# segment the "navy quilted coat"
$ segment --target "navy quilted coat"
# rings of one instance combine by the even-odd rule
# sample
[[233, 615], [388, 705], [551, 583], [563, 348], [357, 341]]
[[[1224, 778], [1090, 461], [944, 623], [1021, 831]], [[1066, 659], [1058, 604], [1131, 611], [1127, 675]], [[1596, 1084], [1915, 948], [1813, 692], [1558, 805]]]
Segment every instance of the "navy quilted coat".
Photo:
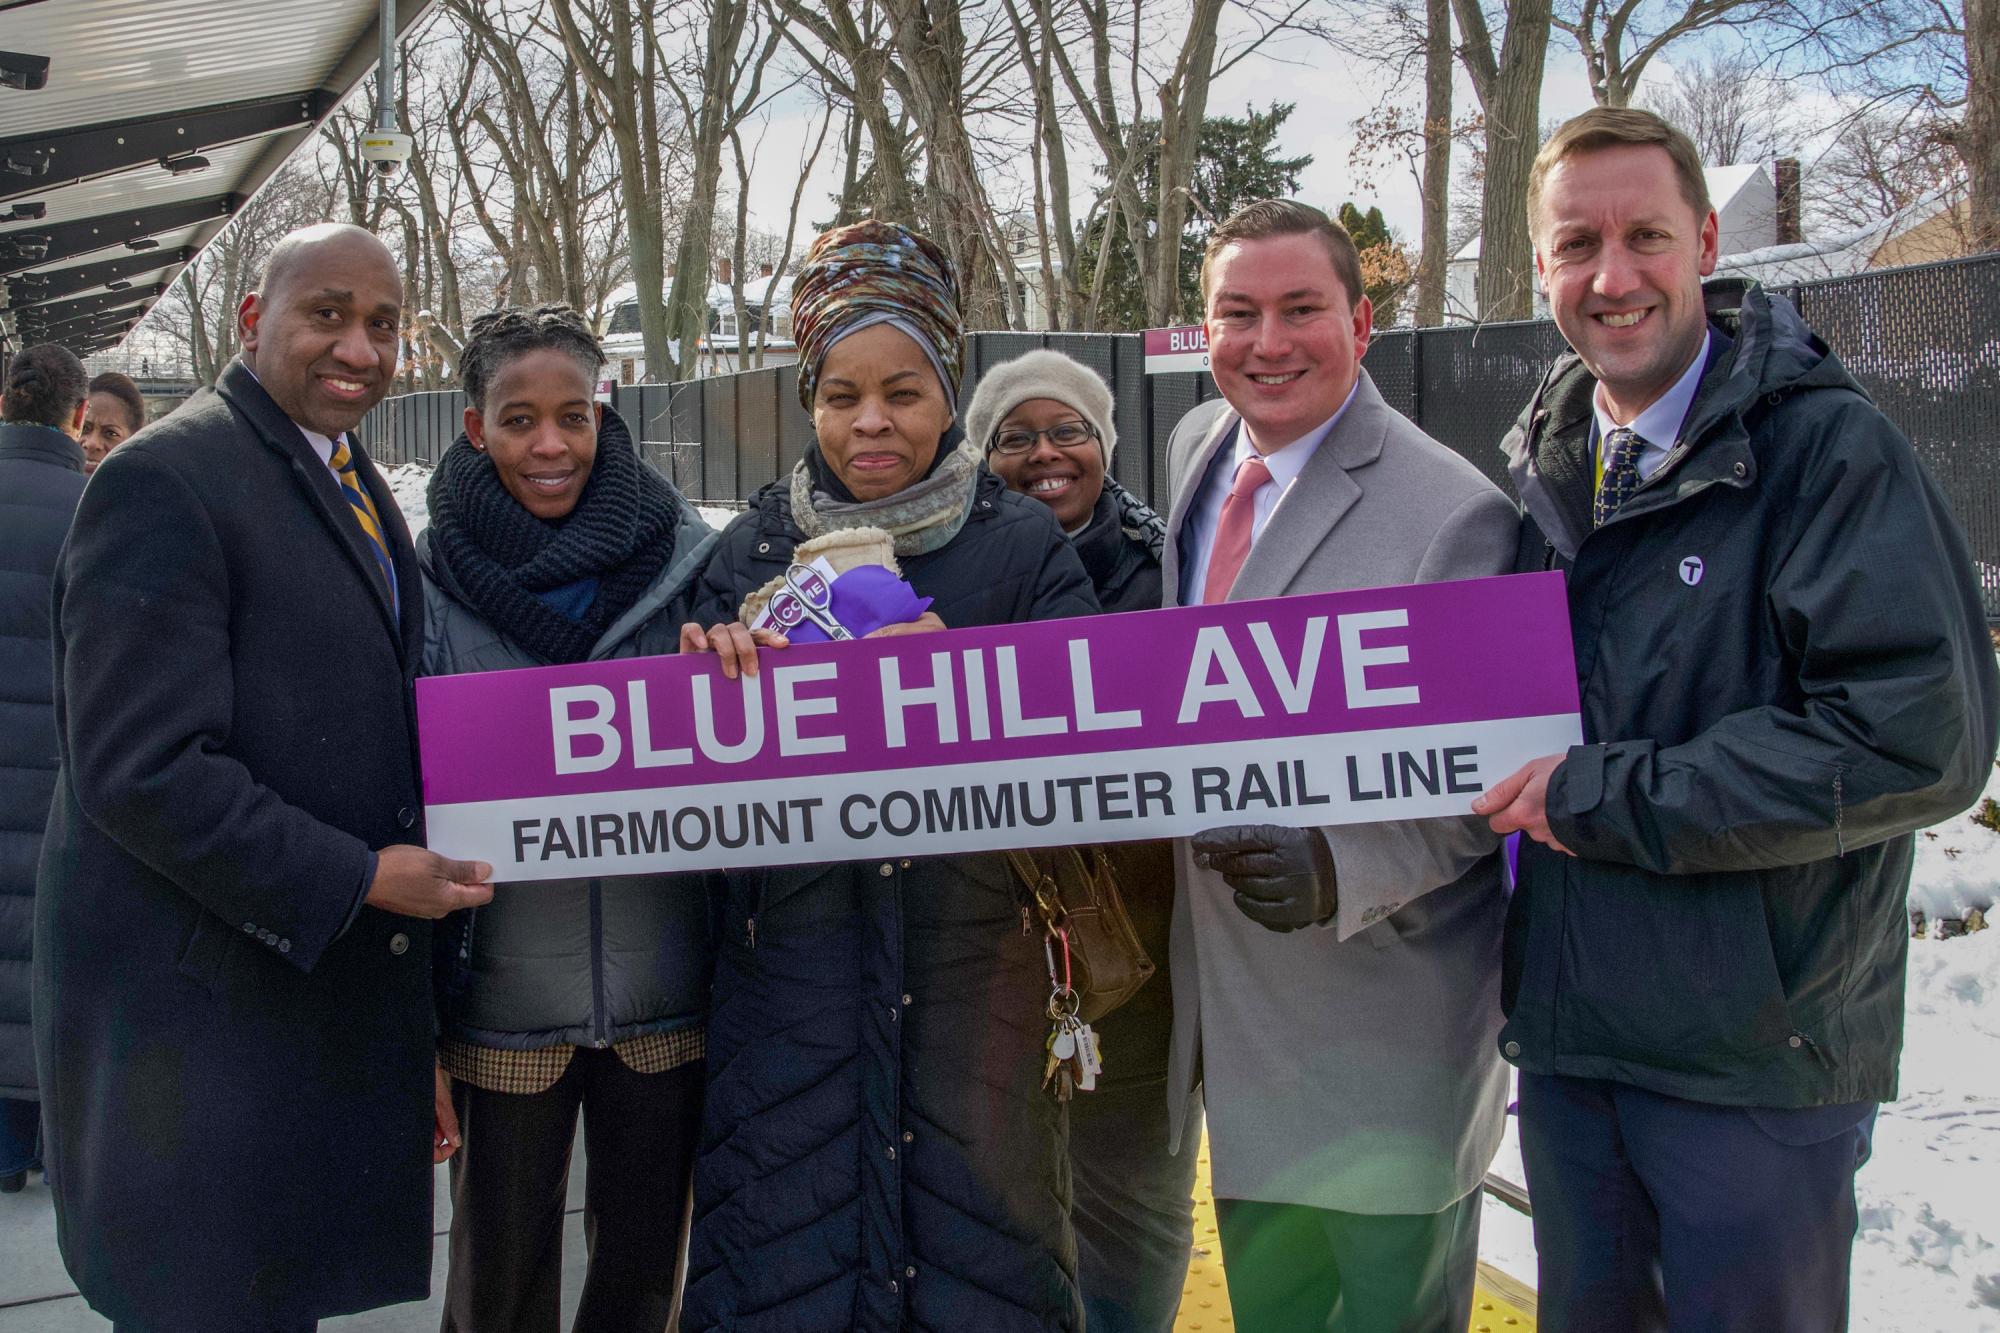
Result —
[[54, 785], [57, 752], [50, 639], [51, 574], [85, 484], [81, 448], [59, 430], [30, 423], [0, 424], [0, 1098], [36, 1099], [37, 1090], [30, 1024], [30, 951], [36, 867]]
[[[1041, 1087], [1048, 980], [1038, 932], [1023, 932], [1022, 902], [1003, 860], [991, 855], [832, 864], [727, 874], [708, 1042], [709, 1089], [695, 1183], [695, 1212], [682, 1329], [740, 1333], [834, 1333], [839, 1330], [1080, 1330], [1063, 1110]], [[902, 561], [906, 577], [951, 627], [1084, 615], [1097, 610], [1085, 572], [1046, 510], [982, 473], [968, 523], [942, 550]], [[764, 489], [726, 533], [697, 594], [695, 615], [704, 625], [732, 617], [742, 596], [785, 568], [799, 533], [782, 482]]]

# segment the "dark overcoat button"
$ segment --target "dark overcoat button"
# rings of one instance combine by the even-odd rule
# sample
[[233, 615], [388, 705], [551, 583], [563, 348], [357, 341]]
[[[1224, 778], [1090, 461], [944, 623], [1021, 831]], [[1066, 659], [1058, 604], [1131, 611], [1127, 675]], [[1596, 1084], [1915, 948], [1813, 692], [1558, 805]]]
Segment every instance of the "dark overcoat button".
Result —
[[391, 954], [399, 956], [405, 954], [409, 947], [410, 941], [406, 933], [398, 932], [389, 939], [389, 947]]
[[416, 812], [411, 808], [406, 806], [399, 809], [396, 816], [398, 825], [405, 830], [410, 829], [416, 821]]

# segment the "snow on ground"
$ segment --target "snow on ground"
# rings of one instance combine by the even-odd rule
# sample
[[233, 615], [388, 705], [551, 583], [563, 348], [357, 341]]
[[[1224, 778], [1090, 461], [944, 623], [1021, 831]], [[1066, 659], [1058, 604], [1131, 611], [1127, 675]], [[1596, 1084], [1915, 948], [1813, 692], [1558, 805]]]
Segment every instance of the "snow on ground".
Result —
[[[428, 518], [427, 488], [432, 470], [428, 465], [416, 463], [387, 466], [383, 470], [407, 522], [413, 538], [427, 526]], [[697, 510], [704, 521], [714, 528], [721, 529], [740, 511], [735, 509], [698, 505]]]
[[1854, 1327], [1886, 1333], [2000, 1333], [2000, 929], [1957, 938], [1912, 940], [1900, 1100], [1884, 1107], [1876, 1128], [1873, 1158], [1856, 1179], [1861, 1231], [1854, 1253]]
[[393, 492], [406, 521], [413, 539], [428, 526], [428, 504], [426, 491], [432, 470], [429, 466], [419, 463], [389, 465], [381, 469]]
[[[1969, 908], [1977, 907], [1991, 915], [1991, 906], [2000, 894], [2000, 834], [1974, 821], [1970, 812], [1925, 831], [1918, 837], [1909, 905], [1923, 910], [1927, 918], [1962, 918]], [[1996, 769], [1985, 788], [1985, 797], [2000, 803], [2000, 768]]]

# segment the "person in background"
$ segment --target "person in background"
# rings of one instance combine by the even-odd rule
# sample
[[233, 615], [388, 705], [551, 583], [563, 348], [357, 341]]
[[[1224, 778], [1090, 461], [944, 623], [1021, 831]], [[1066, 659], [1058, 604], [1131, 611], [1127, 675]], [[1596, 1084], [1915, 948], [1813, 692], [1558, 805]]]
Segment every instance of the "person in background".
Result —
[[136, 384], [129, 376], [116, 372], [105, 372], [90, 380], [81, 444], [85, 455], [85, 473], [93, 473], [108, 453], [143, 428], [148, 420], [146, 404]]
[[[1166, 1333], [1174, 1323], [1191, 1254], [1196, 1155], [1169, 1151], [1166, 1086], [1173, 1013], [1168, 951], [1173, 899], [1172, 843], [1157, 840], [1108, 844], [1105, 848], [1141, 943], [1158, 970], [1129, 1001], [1094, 1025], [1108, 1055], [1095, 1092], [1081, 1093], [1071, 1103], [1069, 1126], [1079, 1281], [1091, 1333]], [[1094, 371], [1059, 352], [1042, 348], [992, 368], [982, 378], [966, 412], [968, 437], [984, 450], [987, 465], [1011, 490], [1045, 503], [1082, 561], [1104, 613], [1158, 609], [1164, 524], [1154, 512], [1107, 475], [1116, 438], [1111, 392]]]
[[1965, 810], [1989, 779], [2000, 723], [2000, 683], [1967, 541], [1909, 443], [1784, 298], [1743, 282], [1702, 283], [1717, 265], [1719, 228], [1695, 145], [1651, 111], [1599, 108], [1564, 123], [1537, 154], [1526, 195], [1537, 267], [1570, 353], [1555, 362], [1503, 445], [1525, 514], [1517, 568], [1565, 572], [1586, 743], [1524, 765], [1476, 802], [1497, 831], [1525, 833], [1507, 925], [1503, 1054], [1519, 1068], [1520, 1131], [1537, 1244], [1541, 1325], [1555, 1333], [1705, 1329], [1798, 1333], [1844, 1329], [1857, 1213], [1853, 1187], [1879, 1103], [1897, 1096], [1914, 831]]
[[[1025, 930], [1025, 897], [1001, 854], [969, 854], [730, 871], [725, 877], [708, 1048], [709, 1074], [682, 1329], [947, 1329], [1002, 1333], [1081, 1329], [1061, 1105], [1044, 1086], [1050, 981], [1040, 933]], [[891, 223], [864, 222], [823, 234], [812, 245], [792, 298], [801, 394], [816, 435], [794, 472], [754, 494], [705, 569], [683, 649], [717, 652], [727, 673], [756, 666], [751, 633], [736, 620], [745, 598], [785, 571], [797, 546], [811, 538], [868, 527], [887, 534], [904, 579], [934, 606], [922, 619], [877, 633], [1002, 624], [1095, 613], [1086, 573], [1047, 510], [989, 475], [956, 422], [962, 335], [957, 282], [937, 245]]]
[[30, 1020], [30, 973], [35, 865], [52, 798], [57, 750], [50, 661], [50, 580], [84, 485], [85, 458], [76, 438], [83, 417], [86, 373], [77, 357], [54, 343], [28, 347], [13, 358], [0, 391], [0, 564], [0, 680], [6, 681], [6, 701], [0, 704], [0, 896], [0, 1194], [22, 1190], [29, 1170], [41, 1168], [39, 1099]]
[[420, 656], [424, 599], [413, 550], [390, 489], [350, 434], [392, 384], [402, 319], [402, 278], [383, 243], [361, 228], [327, 223], [283, 237], [237, 315], [243, 354], [187, 406], [108, 457], [87, 486], [52, 584], [59, 769], [35, 900], [33, 1023], [60, 1247], [79, 1292], [120, 1331], [251, 1333], [313, 1329], [321, 1318], [426, 1297], [432, 1266], [432, 1171], [458, 1137], [435, 1075], [430, 921], [490, 898], [490, 866], [446, 860], [423, 848], [412, 681]]
[[[439, 1055], [464, 1143], [451, 1162], [453, 1206], [444, 1328], [449, 1333], [554, 1333], [559, 1328], [565, 1192], [579, 1112], [589, 1144], [583, 1218], [590, 1249], [575, 1326], [579, 1333], [656, 1333], [670, 1325], [702, 1095], [702, 1023], [710, 972], [708, 904], [700, 884], [654, 875], [499, 884], [492, 904], [451, 915], [438, 928]], [[623, 420], [592, 398], [603, 355], [585, 319], [565, 305], [491, 312], [473, 321], [460, 356], [465, 432], [444, 454], [429, 486], [429, 526], [416, 542], [427, 613], [423, 674], [448, 675], [672, 653], [714, 533], [672, 485], [640, 458]]]
[[[1220, 1235], [1235, 1324], [1246, 1333], [1328, 1328], [1338, 1333], [1462, 1333], [1469, 1323], [1476, 1266], [1481, 1181], [1503, 1133], [1506, 1075], [1495, 1048], [1502, 911], [1497, 837], [1470, 815], [1301, 829], [1251, 824], [1207, 830], [1181, 845], [1172, 955], [1175, 1006], [1169, 1108], [1183, 1151], [1192, 1151], [1196, 1080], [1205, 1100]], [[1180, 606], [1491, 576], [1511, 567], [1518, 516], [1498, 488], [1387, 405], [1361, 363], [1373, 326], [1353, 239], [1317, 210], [1291, 201], [1260, 201], [1242, 209], [1211, 232], [1201, 271], [1211, 363], [1221, 397], [1192, 410], [1173, 431], [1168, 460], [1175, 487], [1162, 575], [1167, 596]]]

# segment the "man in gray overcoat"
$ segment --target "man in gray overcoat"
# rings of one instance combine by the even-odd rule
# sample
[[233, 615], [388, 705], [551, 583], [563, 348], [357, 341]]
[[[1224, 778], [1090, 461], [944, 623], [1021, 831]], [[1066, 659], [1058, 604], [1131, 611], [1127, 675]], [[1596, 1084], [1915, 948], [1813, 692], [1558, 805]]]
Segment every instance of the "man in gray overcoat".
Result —
[[[1212, 829], [1180, 846], [1172, 958], [1176, 1016], [1169, 1090], [1182, 1150], [1192, 1150], [1191, 1093], [1205, 1094], [1221, 1238], [1236, 1324], [1244, 1330], [1463, 1330], [1469, 1321], [1477, 1247], [1479, 1183], [1500, 1139], [1506, 1081], [1495, 1047], [1503, 906], [1495, 835], [1471, 817], [1296, 830], [1254, 825]], [[1373, 321], [1351, 238], [1314, 208], [1269, 200], [1245, 208], [1212, 232], [1202, 270], [1211, 366], [1224, 398], [1193, 410], [1173, 432], [1169, 463], [1175, 486], [1163, 572], [1166, 599], [1179, 605], [1488, 576], [1509, 570], [1518, 532], [1512, 504], [1473, 468], [1387, 406], [1360, 365]]]

